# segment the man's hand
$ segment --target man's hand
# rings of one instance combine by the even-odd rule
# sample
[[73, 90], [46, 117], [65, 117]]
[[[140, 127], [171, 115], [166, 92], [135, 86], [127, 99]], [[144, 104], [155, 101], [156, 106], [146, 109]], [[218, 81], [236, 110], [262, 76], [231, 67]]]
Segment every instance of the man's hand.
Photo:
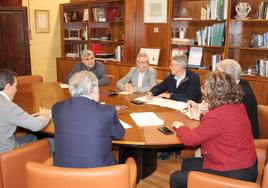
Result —
[[146, 99], [149, 100], [153, 99], [154, 96], [153, 96], [152, 92], [148, 92], [145, 96]]
[[133, 86], [129, 83], [126, 83], [125, 86], [125, 90], [132, 93], [134, 92]]
[[170, 93], [163, 93], [159, 95], [156, 97], [162, 98], [166, 98], [170, 99]]
[[47, 118], [45, 119], [51, 118], [51, 110], [50, 110], [43, 108], [40, 107], [39, 110], [39, 116], [43, 117]]

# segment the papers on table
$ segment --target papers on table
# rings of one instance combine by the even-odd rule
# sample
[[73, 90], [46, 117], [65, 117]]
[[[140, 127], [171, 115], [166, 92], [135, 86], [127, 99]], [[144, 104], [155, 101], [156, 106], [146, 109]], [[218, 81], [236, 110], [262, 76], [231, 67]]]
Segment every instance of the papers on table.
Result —
[[60, 84], [60, 86], [62, 89], [69, 88], [69, 85], [67, 84]]
[[156, 126], [165, 124], [164, 123], [164, 121], [155, 114], [156, 113], [150, 112], [142, 112], [140, 113], [131, 113], [130, 115], [131, 117], [139, 127], [152, 126]]
[[122, 91], [120, 92], [119, 93], [119, 94], [126, 95], [133, 94], [133, 92], [126, 91]]
[[124, 129], [132, 128], [132, 126], [121, 120], [119, 120], [122, 125], [123, 125]]
[[185, 102], [178, 101], [167, 99], [155, 97], [153, 99], [149, 100], [144, 97], [140, 97], [135, 99], [135, 100], [141, 101], [146, 103], [147, 104], [157, 105], [158, 106], [170, 108], [175, 110], [182, 111], [182, 110], [187, 108], [187, 103]]

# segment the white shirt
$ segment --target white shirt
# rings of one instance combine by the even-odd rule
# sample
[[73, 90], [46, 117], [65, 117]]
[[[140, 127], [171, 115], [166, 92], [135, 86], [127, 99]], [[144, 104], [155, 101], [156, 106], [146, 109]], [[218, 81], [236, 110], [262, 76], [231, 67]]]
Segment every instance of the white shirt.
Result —
[[12, 101], [11, 100], [4, 92], [0, 91], [0, 94], [5, 97], [8, 101]]
[[176, 89], [178, 87], [183, 79], [185, 79], [186, 75], [186, 72], [184, 72], [181, 76], [178, 77], [176, 76], [173, 78], [178, 81], [176, 83]]
[[138, 86], [136, 87], [142, 87], [143, 80], [145, 72], [141, 73], [139, 70], [138, 77]]

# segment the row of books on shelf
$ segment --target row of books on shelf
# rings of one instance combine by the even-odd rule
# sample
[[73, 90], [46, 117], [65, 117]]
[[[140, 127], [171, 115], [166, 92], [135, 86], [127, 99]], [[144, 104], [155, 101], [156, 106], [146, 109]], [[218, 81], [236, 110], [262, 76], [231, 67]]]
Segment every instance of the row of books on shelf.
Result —
[[259, 6], [258, 18], [261, 19], [268, 19], [268, 2], [261, 2]]
[[203, 29], [200, 29], [196, 31], [197, 41], [198, 45], [203, 46], [223, 46], [224, 44], [224, 23], [217, 23], [210, 26], [208, 26]]
[[228, 0], [211, 0], [208, 2], [210, 3], [205, 6], [207, 7], [201, 7], [201, 20], [206, 20], [223, 19], [227, 19], [228, 5]]

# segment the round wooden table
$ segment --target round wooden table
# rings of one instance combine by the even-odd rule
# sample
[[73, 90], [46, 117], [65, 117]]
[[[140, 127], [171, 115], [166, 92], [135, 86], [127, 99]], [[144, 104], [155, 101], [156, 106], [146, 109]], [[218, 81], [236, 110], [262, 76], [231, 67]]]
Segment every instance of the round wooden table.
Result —
[[[120, 105], [126, 105], [128, 108], [118, 113], [118, 118], [132, 126], [132, 128], [126, 129], [125, 137], [121, 140], [113, 140], [113, 145], [119, 147], [119, 162], [124, 163], [125, 159], [130, 156], [135, 158], [138, 168], [138, 178], [145, 178], [155, 171], [157, 162], [157, 156], [156, 149], [159, 148], [181, 146], [182, 144], [180, 140], [176, 136], [176, 134], [166, 135], [157, 130], [158, 126], [142, 127], [138, 127], [129, 114], [136, 112], [155, 112], [160, 118], [164, 120], [164, 125], [170, 128], [171, 124], [176, 120], [182, 121], [186, 125], [192, 128], [198, 125], [198, 121], [191, 120], [181, 113], [177, 111], [163, 107], [145, 104], [137, 105], [130, 102], [131, 100], [145, 94], [138, 94], [110, 96], [105, 95], [111, 90], [116, 90], [114, 86], [106, 86], [104, 87], [100, 87], [100, 101], [113, 106]], [[24, 84], [17, 87], [18, 91], [15, 97], [14, 102], [24, 109], [26, 111], [31, 114], [38, 112], [39, 107], [44, 107], [51, 109], [55, 102], [70, 98], [70, 94], [68, 89], [62, 89], [59, 83], [33, 83], [31, 84]], [[55, 131], [53, 121], [51, 121], [48, 126], [43, 129], [42, 132], [51, 135], [53, 135]]]

